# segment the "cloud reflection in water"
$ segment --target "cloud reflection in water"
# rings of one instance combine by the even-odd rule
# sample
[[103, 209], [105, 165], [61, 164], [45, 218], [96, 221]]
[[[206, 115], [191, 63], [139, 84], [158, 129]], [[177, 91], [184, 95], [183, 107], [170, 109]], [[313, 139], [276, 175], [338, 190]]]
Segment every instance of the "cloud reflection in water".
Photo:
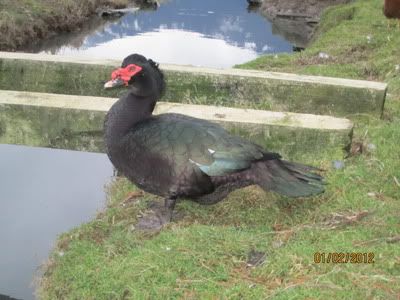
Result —
[[97, 58], [110, 58], [121, 59], [133, 52], [140, 53], [144, 53], [156, 61], [167, 63], [175, 63], [179, 60], [179, 64], [195, 65], [213, 67], [217, 66], [222, 67], [229, 67], [235, 64], [248, 61], [257, 57], [257, 53], [254, 49], [254, 44], [250, 43], [246, 44], [244, 48], [229, 43], [222, 39], [218, 39], [206, 36], [200, 33], [175, 29], [170, 29], [160, 28], [159, 30], [122, 38], [113, 39], [88, 48], [78, 50], [71, 47], [64, 47], [59, 50], [59, 54], [65, 55], [82, 56]]

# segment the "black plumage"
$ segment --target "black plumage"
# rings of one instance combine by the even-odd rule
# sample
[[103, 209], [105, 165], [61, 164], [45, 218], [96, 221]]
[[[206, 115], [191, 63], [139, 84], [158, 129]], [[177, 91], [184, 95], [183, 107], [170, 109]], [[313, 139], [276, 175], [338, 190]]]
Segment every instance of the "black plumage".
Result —
[[314, 195], [324, 191], [322, 177], [314, 173], [315, 168], [282, 160], [279, 154], [268, 152], [260, 146], [239, 137], [231, 135], [218, 125], [207, 121], [179, 114], [164, 114], [156, 116], [152, 115], [156, 102], [162, 95], [165, 87], [164, 76], [157, 64], [135, 53], [125, 58], [120, 69], [113, 76], [113, 81], [105, 85], [109, 87], [124, 82], [118, 72], [124, 73], [131, 65], [142, 67], [126, 83], [130, 87], [129, 92], [115, 103], [108, 113], [105, 122], [105, 137], [107, 153], [115, 168], [143, 190], [164, 197], [168, 214], [167, 221], [170, 217], [177, 198], [187, 198], [203, 204], [212, 204], [222, 200], [233, 190], [249, 185], [256, 184], [267, 190], [271, 190], [292, 197], [301, 197]]
[[[384, 14], [387, 18], [395, 18], [400, 19], [400, 0], [384, 0], [384, 6], [383, 10]], [[400, 23], [400, 20], [399, 21]]]

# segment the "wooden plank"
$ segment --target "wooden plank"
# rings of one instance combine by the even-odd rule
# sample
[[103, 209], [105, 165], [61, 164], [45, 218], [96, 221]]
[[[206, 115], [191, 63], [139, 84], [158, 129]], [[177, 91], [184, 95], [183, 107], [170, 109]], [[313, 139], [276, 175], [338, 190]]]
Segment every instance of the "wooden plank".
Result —
[[[0, 143], [15, 144], [96, 152], [104, 152], [103, 133], [103, 121], [106, 113], [116, 99], [99, 97], [52, 94], [11, 91], [0, 91]], [[270, 150], [279, 152], [287, 158], [322, 157], [328, 153], [333, 158], [342, 158], [351, 141], [353, 125], [349, 120], [326, 116], [317, 115], [266, 111], [187, 104], [159, 102], [156, 107], [155, 114], [174, 112], [205, 119], [219, 123], [232, 133], [243, 136], [257, 143]]]
[[[381, 116], [383, 111], [387, 87], [386, 83], [315, 76], [308, 76], [293, 74], [235, 69], [216, 69], [171, 65], [160, 65], [166, 75], [167, 89], [162, 101], [245, 108], [264, 109], [275, 111], [321, 114], [336, 116], [348, 116], [352, 114], [365, 113]], [[108, 91], [103, 90], [102, 86], [104, 81], [108, 79], [112, 70], [119, 65], [120, 61], [113, 60], [89, 59], [50, 55], [0, 52], [0, 89], [66, 94], [113, 97], [117, 97], [126, 91], [124, 89]]]

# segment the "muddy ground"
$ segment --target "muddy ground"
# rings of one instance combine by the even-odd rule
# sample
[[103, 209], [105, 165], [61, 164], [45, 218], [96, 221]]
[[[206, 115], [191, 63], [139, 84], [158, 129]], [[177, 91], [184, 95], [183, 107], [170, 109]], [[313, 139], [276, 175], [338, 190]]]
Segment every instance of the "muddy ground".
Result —
[[260, 8], [260, 13], [262, 14], [273, 23], [273, 31], [278, 34], [282, 35], [297, 47], [301, 48], [305, 48], [308, 44], [319, 21], [319, 18], [325, 8], [331, 6], [350, 2], [352, 0], [264, 0]]
[[304, 15], [310, 17], [318, 17], [322, 12], [325, 8], [334, 5], [341, 4], [350, 2], [352, 0], [264, 0], [261, 9], [263, 14], [269, 17], [275, 17], [280, 14]]
[[126, 7], [130, 0], [66, 0], [62, 1], [50, 0], [32, 0], [28, 1], [22, 0], [0, 0], [0, 50], [11, 51], [17, 50], [22, 47], [36, 43], [41, 40], [45, 40], [61, 33], [79, 31], [92, 17], [97, 15], [97, 10], [102, 7], [119, 8]]

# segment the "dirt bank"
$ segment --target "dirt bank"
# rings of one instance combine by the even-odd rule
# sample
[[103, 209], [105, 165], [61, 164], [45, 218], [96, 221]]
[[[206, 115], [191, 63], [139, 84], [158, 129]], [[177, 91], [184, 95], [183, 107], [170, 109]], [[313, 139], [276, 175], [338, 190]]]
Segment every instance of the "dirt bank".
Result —
[[312, 18], [319, 17], [323, 10], [328, 7], [334, 5], [346, 3], [350, 2], [352, 0], [264, 0], [261, 8], [263, 13], [268, 16], [273, 18], [279, 16], [289, 16], [291, 15], [295, 17], [308, 17]]
[[331, 6], [350, 2], [352, 0], [264, 0], [261, 6], [260, 11], [264, 16], [272, 22], [273, 26], [273, 31], [278, 34], [282, 35], [296, 46], [303, 48], [307, 46], [312, 37], [315, 28], [319, 21], [319, 18], [324, 9]]
[[96, 14], [96, 10], [103, 7], [120, 8], [126, 7], [130, 0], [66, 0], [62, 1], [52, 0], [34, 0], [30, 1], [22, 0], [0, 0], [0, 50], [6, 50], [10, 51], [15, 50], [22, 46], [33, 43], [38, 39], [43, 39], [48, 38], [62, 32], [69, 32], [73, 30], [77, 30], [92, 16]]
[[[16, 50], [21, 47], [35, 47], [35, 41], [49, 38], [63, 32], [79, 31], [81, 28], [85, 28], [85, 23], [95, 14], [97, 10], [104, 7], [113, 8], [125, 8], [131, 0], [67, 0], [63, 1], [51, 0], [0, 0], [0, 50]], [[349, 2], [351, 0], [264, 0], [260, 10], [273, 24], [273, 32], [284, 36], [296, 46], [301, 47], [306, 47], [318, 22], [318, 17], [325, 8], [331, 5]]]

